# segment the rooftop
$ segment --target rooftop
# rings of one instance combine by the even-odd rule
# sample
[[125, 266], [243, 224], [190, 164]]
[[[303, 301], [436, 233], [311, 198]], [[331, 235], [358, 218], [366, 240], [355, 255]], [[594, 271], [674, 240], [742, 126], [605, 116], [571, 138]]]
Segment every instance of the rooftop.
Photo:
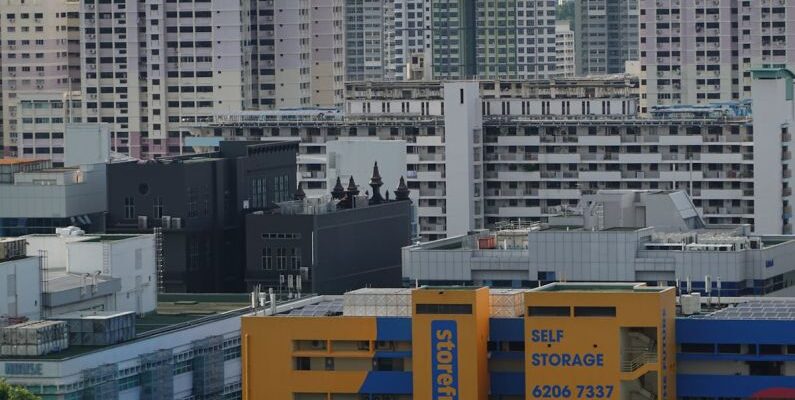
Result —
[[[158, 300], [157, 312], [141, 317], [137, 317], [135, 325], [136, 333], [136, 338], [130, 341], [108, 346], [70, 346], [67, 350], [36, 357], [4, 357], [4, 359], [62, 360], [105, 349], [125, 345], [132, 342], [160, 334], [172, 332], [199, 324], [242, 315], [251, 311], [249, 294], [160, 294]], [[104, 312], [97, 315], [105, 315]]]
[[533, 292], [602, 292], [606, 293], [625, 292], [645, 293], [652, 292], [661, 292], [674, 289], [669, 287], [651, 287], [647, 286], [643, 283], [575, 283], [555, 282], [530, 290]]
[[742, 303], [732, 304], [727, 307], [718, 310], [707, 314], [696, 315], [694, 318], [730, 320], [795, 320], [795, 299], [789, 298], [775, 298], [777, 299], [753, 300]]
[[103, 288], [107, 284], [116, 284], [111, 286], [119, 286], [120, 279], [102, 275], [87, 277], [83, 274], [69, 273], [64, 270], [48, 270], [44, 275], [44, 293], [55, 293], [84, 287], [90, 284], [92, 279], [95, 279], [95, 284]]
[[82, 240], [81, 243], [104, 242], [111, 242], [124, 240], [137, 237], [141, 235], [135, 235], [113, 234], [107, 234], [97, 235], [89, 234], [86, 240]]
[[88, 319], [99, 320], [110, 319], [135, 313], [131, 311], [122, 312], [124, 311], [78, 311], [74, 312], [59, 314], [52, 319]]

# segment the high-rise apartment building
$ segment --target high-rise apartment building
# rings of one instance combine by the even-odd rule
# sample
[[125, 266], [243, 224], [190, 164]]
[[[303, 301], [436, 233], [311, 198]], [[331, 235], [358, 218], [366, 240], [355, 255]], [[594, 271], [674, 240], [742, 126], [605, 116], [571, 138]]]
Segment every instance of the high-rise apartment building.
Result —
[[694, 2], [676, 1], [640, 0], [640, 56], [642, 64], [642, 111], [658, 104], [691, 104], [751, 98], [751, 69], [762, 67], [793, 67], [795, 63], [795, 41], [791, 40], [795, 27], [795, 6], [791, 2], [778, 0], [742, 1], [698, 1]]
[[[638, 44], [639, 40], [638, 21], [638, 0], [577, 0], [575, 4], [575, 18], [574, 22], [577, 74], [582, 76], [591, 75], [623, 73], [625, 69], [625, 61], [638, 60]], [[650, 12], [655, 8], [649, 7], [646, 12]]]
[[555, 31], [556, 2], [544, 0], [519, 1], [451, 0], [396, 0], [394, 4], [394, 51], [395, 79], [466, 79], [476, 77], [490, 79], [498, 78], [519, 79], [547, 78], [553, 76], [556, 68]]
[[436, 0], [431, 2], [431, 40], [433, 77], [441, 79], [453, 79], [470, 78], [476, 76], [478, 66], [475, 59], [477, 30], [476, 17], [476, 0]]
[[394, 30], [394, 78], [398, 80], [421, 79], [429, 79], [431, 75], [430, 65], [431, 61], [431, 2], [427, 0], [394, 0], [393, 26]]
[[161, 155], [191, 152], [182, 142], [188, 133], [182, 126], [218, 113], [257, 109], [340, 105], [344, 88], [343, 11], [341, 0], [264, 0], [234, 4], [220, 0], [188, 2], [142, 3], [130, 0], [112, 3], [89, 0], [81, 3], [82, 51], [84, 118], [87, 122], [105, 122], [111, 124], [113, 150], [118, 152], [146, 158]]
[[83, 94], [85, 121], [109, 123], [111, 127], [112, 147], [115, 151], [141, 157], [180, 153], [191, 150], [181, 147], [182, 137], [188, 133], [180, 129], [180, 123], [196, 120], [221, 111], [240, 110], [252, 103], [249, 76], [250, 38], [242, 17], [249, 14], [248, 3], [235, 5], [222, 1], [145, 3], [130, 0], [112, 3], [89, 0], [81, 3]]
[[50, 158], [54, 156], [56, 165], [62, 163], [63, 137], [67, 120], [71, 114], [73, 92], [80, 89], [80, 77], [78, 1], [66, 0], [1, 0], [0, 5], [0, 48], [2, 87], [2, 126], [4, 152], [6, 156], [33, 158]]
[[542, 79], [554, 76], [556, 68], [556, 38], [555, 29], [556, 1], [539, 0], [527, 1], [492, 1], [478, 0], [476, 9], [477, 77], [484, 78]]
[[655, 190], [687, 190], [708, 224], [751, 223], [756, 231], [772, 234], [792, 233], [792, 206], [791, 135], [787, 129], [793, 119], [792, 74], [785, 70], [759, 70], [753, 85], [764, 92], [754, 96], [752, 108], [747, 102], [724, 103], [701, 107], [669, 107], [655, 110], [648, 116], [638, 114], [637, 82], [630, 77], [556, 79], [553, 85], [546, 81], [481, 81], [479, 94], [475, 83], [414, 82], [395, 84], [348, 84], [345, 114], [250, 114], [219, 116], [196, 127], [198, 136], [213, 136], [220, 128], [222, 136], [297, 136], [302, 139], [299, 167], [305, 191], [328, 190], [325, 172], [331, 162], [326, 157], [326, 142], [349, 137], [366, 137], [372, 140], [404, 140], [407, 154], [406, 174], [408, 187], [420, 196], [417, 201], [420, 235], [426, 241], [512, 221], [542, 221], [579, 202], [583, 194], [604, 189]]
[[394, 48], [394, 1], [384, 0], [348, 0], [345, 5], [345, 23], [346, 81], [380, 80], [394, 78], [394, 61], [392, 52]]
[[575, 76], [575, 55], [574, 32], [571, 30], [569, 21], [559, 21], [556, 25], [556, 62], [557, 64], [555, 74], [558, 77], [562, 77], [567, 78]]

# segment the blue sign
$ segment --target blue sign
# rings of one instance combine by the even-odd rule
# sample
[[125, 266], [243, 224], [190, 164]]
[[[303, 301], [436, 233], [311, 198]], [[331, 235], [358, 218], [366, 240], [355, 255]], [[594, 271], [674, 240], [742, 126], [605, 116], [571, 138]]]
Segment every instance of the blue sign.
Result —
[[769, 268], [774, 267], [774, 259], [768, 259], [770, 260], [766, 260], [766, 268]]
[[41, 363], [9, 363], [11, 362], [5, 364], [5, 375], [18, 375], [39, 376], [43, 375], [43, 368]]
[[449, 320], [438, 320], [431, 322], [431, 333], [432, 337], [431, 344], [432, 370], [432, 400], [458, 400], [458, 370], [457, 347], [457, 326], [455, 321]]

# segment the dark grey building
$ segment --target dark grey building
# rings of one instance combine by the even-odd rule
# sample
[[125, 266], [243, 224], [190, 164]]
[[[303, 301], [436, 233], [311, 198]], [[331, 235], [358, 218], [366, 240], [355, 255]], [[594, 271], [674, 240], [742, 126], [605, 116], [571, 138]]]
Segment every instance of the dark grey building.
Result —
[[264, 288], [286, 291], [292, 286], [294, 292], [300, 278], [302, 293], [339, 294], [362, 287], [396, 287], [401, 285], [401, 248], [410, 244], [412, 206], [408, 196], [408, 190], [402, 180], [393, 201], [389, 201], [389, 193], [382, 197], [379, 189], [381, 181], [376, 169], [370, 184], [372, 196], [368, 198], [367, 192], [362, 196], [351, 178], [347, 189], [343, 189], [339, 181], [331, 197], [304, 199], [299, 189], [297, 200], [280, 204], [278, 209], [246, 215], [246, 282], [249, 287], [259, 284]]
[[625, 73], [625, 61], [639, 60], [639, 13], [638, 0], [576, 0], [575, 11], [574, 32], [576, 75], [581, 76]]
[[297, 142], [247, 142], [227, 141], [221, 143], [218, 152], [162, 158], [151, 161], [134, 161], [111, 164], [108, 168], [108, 201], [107, 232], [150, 232], [158, 226], [163, 230], [163, 275], [160, 289], [171, 292], [238, 292], [244, 290], [244, 215], [249, 212], [273, 208], [275, 204], [292, 198], [296, 187], [296, 166]]

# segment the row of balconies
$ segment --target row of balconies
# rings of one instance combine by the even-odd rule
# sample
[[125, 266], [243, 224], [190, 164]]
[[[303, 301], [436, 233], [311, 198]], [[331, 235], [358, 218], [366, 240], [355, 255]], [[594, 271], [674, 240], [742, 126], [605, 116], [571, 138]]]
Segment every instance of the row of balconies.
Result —
[[684, 144], [691, 145], [730, 143], [749, 143], [753, 141], [753, 137], [749, 135], [731, 134], [722, 134], [688, 135], [664, 135], [654, 134], [632, 135], [566, 135], [560, 136], [544, 135], [510, 136], [504, 135], [487, 137], [486, 144], [495, 144], [508, 146], [517, 145], [570, 144], [587, 145], [609, 145], [656, 144], [660, 143], [666, 145]]
[[701, 208], [704, 214], [717, 215], [753, 215], [754, 211], [754, 207], [718, 207], [706, 206]]

